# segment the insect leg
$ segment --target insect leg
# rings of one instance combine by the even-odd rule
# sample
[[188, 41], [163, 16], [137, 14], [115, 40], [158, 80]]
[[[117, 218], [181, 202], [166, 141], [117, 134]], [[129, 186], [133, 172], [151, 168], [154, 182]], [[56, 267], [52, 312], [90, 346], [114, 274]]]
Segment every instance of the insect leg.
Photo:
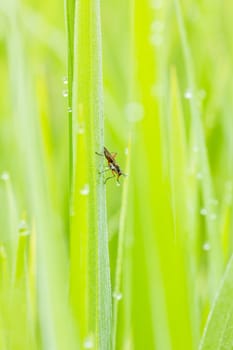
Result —
[[115, 177], [115, 175], [111, 176], [107, 178], [104, 180], [104, 184], [106, 184], [106, 182], [110, 179]]
[[111, 154], [113, 159], [115, 159], [116, 155], [117, 157], [117, 152], [112, 152]]
[[104, 170], [99, 172], [99, 174], [102, 174], [112, 169], [109, 168], [109, 167], [105, 169]]
[[104, 154], [103, 154], [96, 152], [95, 153], [99, 156], [103, 156], [104, 158]]

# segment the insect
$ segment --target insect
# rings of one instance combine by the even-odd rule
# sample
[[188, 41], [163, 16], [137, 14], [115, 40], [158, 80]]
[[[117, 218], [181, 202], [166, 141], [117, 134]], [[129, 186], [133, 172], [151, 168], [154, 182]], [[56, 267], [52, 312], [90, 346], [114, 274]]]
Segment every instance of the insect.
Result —
[[101, 173], [111, 170], [113, 175], [105, 179], [104, 181], [105, 185], [107, 181], [112, 178], [117, 177], [117, 184], [120, 185], [119, 178], [121, 175], [126, 176], [121, 170], [115, 159], [117, 154], [116, 152], [110, 153], [106, 147], [104, 147], [104, 154], [99, 154], [101, 153], [96, 152], [97, 155], [105, 157], [108, 163], [108, 165], [106, 169], [100, 172]]

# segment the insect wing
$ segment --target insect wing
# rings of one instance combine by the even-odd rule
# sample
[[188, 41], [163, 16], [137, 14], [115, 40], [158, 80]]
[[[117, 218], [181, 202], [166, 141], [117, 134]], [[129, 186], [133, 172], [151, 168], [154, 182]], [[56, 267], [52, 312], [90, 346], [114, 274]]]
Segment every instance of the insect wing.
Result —
[[114, 159], [111, 154], [107, 149], [108, 148], [104, 147], [104, 154], [107, 160], [110, 161], [114, 161]]

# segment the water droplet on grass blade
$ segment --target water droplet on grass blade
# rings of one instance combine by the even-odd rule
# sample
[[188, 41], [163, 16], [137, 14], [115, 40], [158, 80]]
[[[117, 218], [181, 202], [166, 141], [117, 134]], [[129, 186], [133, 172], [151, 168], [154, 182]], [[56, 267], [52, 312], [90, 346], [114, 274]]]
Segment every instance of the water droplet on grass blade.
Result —
[[211, 247], [209, 242], [205, 242], [202, 247], [204, 251], [209, 251]]
[[189, 89], [187, 89], [184, 94], [184, 97], [187, 99], [191, 99], [193, 96], [193, 94], [191, 90]]
[[65, 77], [63, 77], [63, 82], [66, 86], [68, 83], [68, 79], [65, 75]]
[[90, 191], [89, 186], [90, 185], [86, 184], [80, 189], [80, 194], [85, 196], [89, 194]]
[[115, 300], [120, 301], [122, 298], [122, 293], [118, 292], [113, 292], [113, 297]]
[[1, 175], [1, 179], [4, 181], [5, 181], [9, 180], [10, 176], [9, 178], [9, 173], [5, 171], [5, 173], [4, 171]]
[[94, 343], [93, 338], [92, 336], [88, 336], [84, 341], [83, 345], [85, 349], [92, 349], [94, 347]]
[[29, 235], [30, 233], [27, 222], [23, 220], [21, 221], [20, 222], [18, 226], [18, 230], [20, 235], [23, 236]]
[[200, 213], [202, 216], [206, 216], [208, 212], [206, 208], [202, 208], [200, 211]]
[[84, 134], [85, 130], [84, 124], [82, 123], [81, 123], [77, 125], [77, 134]]
[[68, 107], [68, 109], [67, 109], [70, 114], [72, 111], [72, 107]]
[[75, 128], [75, 132], [78, 134], [84, 134], [85, 130], [85, 126], [84, 122], [77, 122], [74, 124]]
[[65, 98], [68, 97], [68, 90], [66, 89], [62, 91], [63, 98], [64, 96]]

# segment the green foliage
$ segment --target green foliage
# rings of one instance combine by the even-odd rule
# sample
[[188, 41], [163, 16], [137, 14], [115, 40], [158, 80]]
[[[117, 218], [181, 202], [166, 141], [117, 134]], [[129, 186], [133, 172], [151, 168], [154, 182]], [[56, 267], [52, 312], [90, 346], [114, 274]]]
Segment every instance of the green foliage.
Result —
[[[142, 0], [66, 0], [64, 6], [54, 1], [9, 0], [0, 3], [0, 70], [1, 74], [0, 131], [0, 349], [61, 350], [67, 349], [130, 350], [154, 349], [159, 350], [201, 350], [232, 349], [233, 306], [232, 235], [233, 144], [232, 139], [232, 26], [233, 4], [220, 1]], [[116, 160], [127, 177], [120, 177], [121, 187], [112, 179], [104, 184], [106, 160], [95, 152], [102, 154], [104, 145], [112, 152], [117, 152]]]

